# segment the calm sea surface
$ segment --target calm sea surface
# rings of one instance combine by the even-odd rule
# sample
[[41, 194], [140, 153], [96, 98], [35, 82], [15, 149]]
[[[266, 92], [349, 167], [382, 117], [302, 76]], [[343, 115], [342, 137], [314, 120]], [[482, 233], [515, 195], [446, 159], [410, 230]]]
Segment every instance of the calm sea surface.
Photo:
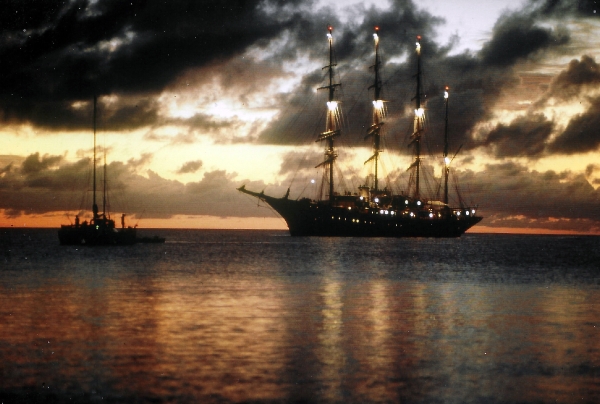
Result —
[[600, 237], [466, 235], [459, 239], [385, 239], [293, 238], [279, 231], [154, 230], [145, 235], [166, 235], [166, 244], [108, 248], [59, 247], [55, 230], [3, 229], [0, 234], [0, 403], [32, 402], [189, 403], [274, 403], [285, 402], [354, 403], [477, 403], [600, 402]]

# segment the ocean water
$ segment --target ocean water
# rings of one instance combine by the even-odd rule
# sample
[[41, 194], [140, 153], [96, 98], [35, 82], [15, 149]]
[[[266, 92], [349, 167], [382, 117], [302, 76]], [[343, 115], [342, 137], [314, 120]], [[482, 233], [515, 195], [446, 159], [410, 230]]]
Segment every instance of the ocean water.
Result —
[[280, 231], [154, 230], [145, 235], [166, 235], [168, 243], [106, 248], [59, 247], [55, 229], [2, 229], [0, 235], [0, 403], [58, 402], [159, 403], [541, 403], [600, 403], [600, 238], [567, 236], [470, 235], [457, 239], [385, 239], [293, 238]]

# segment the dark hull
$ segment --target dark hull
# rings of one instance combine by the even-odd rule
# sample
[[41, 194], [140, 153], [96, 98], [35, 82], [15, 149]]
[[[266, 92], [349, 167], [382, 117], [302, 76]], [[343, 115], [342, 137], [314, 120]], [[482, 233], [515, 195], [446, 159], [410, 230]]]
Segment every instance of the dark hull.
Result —
[[123, 245], [131, 245], [136, 243], [136, 228], [130, 228], [119, 229], [109, 228], [98, 228], [90, 225], [86, 226], [64, 225], [58, 231], [59, 241], [61, 245], [77, 245], [100, 246]]
[[431, 217], [429, 211], [423, 210], [414, 212], [412, 217], [408, 211], [384, 210], [369, 208], [352, 208], [332, 206], [325, 204], [316, 203], [307, 199], [299, 200], [290, 200], [286, 198], [275, 198], [242, 189], [240, 191], [258, 197], [269, 205], [283, 217], [287, 224], [292, 236], [352, 237], [459, 237], [470, 228], [482, 220], [482, 218], [464, 213], [458, 216], [449, 212]]

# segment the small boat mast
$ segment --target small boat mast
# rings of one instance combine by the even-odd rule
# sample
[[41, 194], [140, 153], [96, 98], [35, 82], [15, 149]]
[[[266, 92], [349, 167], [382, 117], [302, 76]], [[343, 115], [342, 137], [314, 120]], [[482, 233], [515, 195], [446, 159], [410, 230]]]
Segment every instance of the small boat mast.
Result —
[[96, 165], [97, 167], [96, 158], [96, 129], [97, 107], [97, 97], [98, 96], [94, 95], [93, 100], [93, 208], [92, 206], [93, 213], [93, 218], [94, 220], [98, 218], [98, 207], [96, 199]]
[[103, 168], [103, 177], [102, 204], [103, 210], [100, 216], [96, 198], [97, 190], [97, 158], [96, 154], [97, 144], [97, 96], [94, 94], [93, 103], [93, 138], [94, 136], [93, 145], [93, 204], [92, 209], [94, 223], [97, 219], [104, 218], [105, 220], [107, 211], [106, 207], [107, 203], [107, 179], [106, 172], [107, 168], [106, 159], [106, 151], [104, 151]]
[[333, 27], [329, 26], [327, 35], [329, 43], [329, 64], [322, 69], [328, 69], [329, 84], [327, 86], [319, 87], [318, 90], [328, 89], [327, 113], [326, 124], [326, 130], [320, 134], [316, 142], [327, 141], [324, 156], [324, 161], [317, 165], [315, 168], [322, 166], [327, 166], [328, 170], [329, 194], [328, 198], [331, 204], [334, 200], [334, 163], [338, 155], [334, 145], [334, 138], [340, 135], [341, 131], [338, 127], [339, 116], [338, 103], [335, 99], [335, 89], [342, 85], [339, 83], [334, 83], [334, 67], [335, 67], [333, 51], [333, 37], [332, 35]]

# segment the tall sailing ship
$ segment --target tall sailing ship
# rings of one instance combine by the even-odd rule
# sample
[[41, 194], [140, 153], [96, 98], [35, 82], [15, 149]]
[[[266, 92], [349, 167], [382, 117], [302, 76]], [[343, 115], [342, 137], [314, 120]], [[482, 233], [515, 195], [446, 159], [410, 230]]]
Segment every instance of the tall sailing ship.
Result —
[[131, 245], [137, 242], [135, 227], [125, 227], [125, 215], [121, 215], [121, 228], [116, 228], [115, 221], [111, 219], [106, 207], [106, 161], [104, 161], [104, 170], [102, 200], [102, 212], [100, 212], [97, 203], [97, 192], [96, 188], [97, 182], [96, 167], [97, 169], [96, 156], [96, 108], [97, 100], [94, 96], [93, 104], [94, 108], [93, 115], [93, 134], [94, 138], [93, 157], [93, 193], [92, 216], [89, 222], [80, 222], [79, 217], [75, 216], [75, 224], [62, 225], [58, 232], [59, 241], [61, 245]]
[[374, 33], [375, 45], [374, 83], [373, 118], [365, 139], [372, 139], [373, 153], [365, 163], [374, 162], [373, 184], [358, 187], [358, 192], [339, 194], [334, 189], [334, 164], [338, 155], [334, 140], [342, 134], [338, 124], [338, 103], [335, 98], [335, 91], [341, 85], [334, 82], [333, 39], [332, 28], [328, 27], [329, 50], [329, 64], [323, 68], [328, 70], [328, 85], [320, 88], [328, 91], [326, 130], [319, 135], [317, 142], [325, 142], [324, 160], [315, 167], [325, 167], [328, 184], [328, 196], [320, 201], [307, 198], [290, 199], [288, 190], [285, 196], [279, 198], [248, 190], [243, 186], [237, 189], [246, 194], [256, 197], [270, 205], [286, 222], [292, 236], [408, 237], [458, 237], [481, 220], [474, 206], [466, 206], [459, 197], [459, 206], [449, 206], [448, 185], [450, 159], [448, 155], [448, 88], [445, 92], [444, 168], [442, 178], [444, 187], [442, 200], [429, 199], [421, 195], [422, 159], [421, 153], [422, 137], [424, 130], [424, 109], [422, 103], [421, 38], [417, 37], [416, 49], [417, 63], [414, 128], [410, 141], [415, 157], [409, 168], [412, 172], [411, 189], [405, 194], [395, 194], [386, 187], [380, 189], [378, 167], [380, 160], [382, 129], [384, 122], [384, 103], [381, 99], [382, 82], [380, 78], [379, 35]]

